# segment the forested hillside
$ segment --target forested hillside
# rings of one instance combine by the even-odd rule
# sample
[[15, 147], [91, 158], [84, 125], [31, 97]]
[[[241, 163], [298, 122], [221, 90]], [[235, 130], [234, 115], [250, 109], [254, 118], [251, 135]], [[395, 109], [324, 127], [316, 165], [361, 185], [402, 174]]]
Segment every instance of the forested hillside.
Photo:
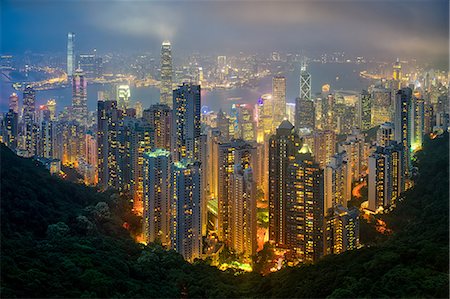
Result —
[[2, 144], [1, 153], [1, 297], [201, 297], [413, 297], [435, 297], [448, 298], [449, 268], [449, 254], [448, 134], [440, 138], [426, 140], [423, 151], [417, 154], [417, 164], [419, 171], [414, 188], [405, 193], [404, 199], [393, 212], [382, 217], [393, 232], [387, 241], [337, 256], [329, 256], [314, 265], [285, 269], [264, 277], [254, 273], [236, 275], [232, 272], [222, 272], [201, 262], [191, 265], [174, 252], [165, 250], [157, 245], [145, 246], [135, 243], [123, 226], [124, 221], [133, 221], [126, 201], [117, 195], [101, 193], [94, 189], [64, 181], [54, 176], [50, 176], [44, 168], [31, 160], [18, 157]]

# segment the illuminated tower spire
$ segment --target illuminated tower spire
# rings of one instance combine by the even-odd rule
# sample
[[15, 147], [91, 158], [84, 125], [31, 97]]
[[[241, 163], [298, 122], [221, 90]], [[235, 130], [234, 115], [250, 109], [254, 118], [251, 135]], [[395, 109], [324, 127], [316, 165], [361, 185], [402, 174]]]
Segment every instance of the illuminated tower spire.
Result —
[[161, 74], [160, 97], [160, 103], [165, 104], [172, 108], [172, 58], [171, 45], [169, 41], [165, 41], [162, 43], [161, 54]]
[[70, 79], [73, 75], [75, 66], [75, 60], [74, 45], [75, 35], [73, 32], [69, 32], [68, 34], [67, 49], [67, 75]]

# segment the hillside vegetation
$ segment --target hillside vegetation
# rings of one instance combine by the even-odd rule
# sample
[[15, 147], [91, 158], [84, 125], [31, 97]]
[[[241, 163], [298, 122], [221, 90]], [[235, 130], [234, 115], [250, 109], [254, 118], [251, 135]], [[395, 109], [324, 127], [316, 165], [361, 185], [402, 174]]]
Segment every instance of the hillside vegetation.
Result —
[[316, 264], [286, 269], [264, 277], [254, 273], [236, 275], [232, 271], [224, 272], [200, 262], [192, 265], [186, 262], [175, 252], [165, 250], [157, 245], [145, 246], [135, 243], [123, 226], [124, 221], [137, 221], [130, 216], [127, 200], [111, 193], [99, 193], [95, 189], [64, 181], [54, 176], [50, 176], [44, 168], [31, 160], [18, 157], [2, 144], [1, 153], [1, 297], [168, 297], [172, 298], [187, 297], [328, 297], [338, 298], [359, 297], [433, 297], [448, 298], [449, 276], [449, 252], [448, 135], [434, 140], [426, 140], [423, 151], [417, 154], [417, 164], [420, 172], [414, 188], [405, 193], [404, 199], [393, 212], [382, 217], [393, 233], [386, 241], [336, 256], [328, 256]]

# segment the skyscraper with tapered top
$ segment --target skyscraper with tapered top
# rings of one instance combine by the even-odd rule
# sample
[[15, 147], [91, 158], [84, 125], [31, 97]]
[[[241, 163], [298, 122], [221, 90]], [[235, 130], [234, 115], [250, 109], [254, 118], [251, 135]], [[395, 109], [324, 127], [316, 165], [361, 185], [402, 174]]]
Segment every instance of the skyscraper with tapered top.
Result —
[[75, 67], [76, 69], [75, 62], [75, 54], [74, 49], [75, 37], [75, 33], [71, 32], [68, 33], [67, 48], [67, 75], [69, 79], [70, 80], [74, 73]]
[[160, 96], [160, 103], [165, 104], [172, 108], [172, 71], [173, 73], [172, 66], [172, 58], [171, 43], [167, 40], [162, 43], [161, 54], [161, 73]]

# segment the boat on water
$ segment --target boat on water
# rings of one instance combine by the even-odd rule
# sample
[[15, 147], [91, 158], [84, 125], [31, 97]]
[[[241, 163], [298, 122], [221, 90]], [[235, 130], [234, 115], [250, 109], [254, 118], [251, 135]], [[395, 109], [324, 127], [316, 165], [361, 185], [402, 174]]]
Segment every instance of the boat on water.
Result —
[[226, 101], [239, 101], [243, 99], [240, 97], [231, 97], [226, 99], [228, 100]]

